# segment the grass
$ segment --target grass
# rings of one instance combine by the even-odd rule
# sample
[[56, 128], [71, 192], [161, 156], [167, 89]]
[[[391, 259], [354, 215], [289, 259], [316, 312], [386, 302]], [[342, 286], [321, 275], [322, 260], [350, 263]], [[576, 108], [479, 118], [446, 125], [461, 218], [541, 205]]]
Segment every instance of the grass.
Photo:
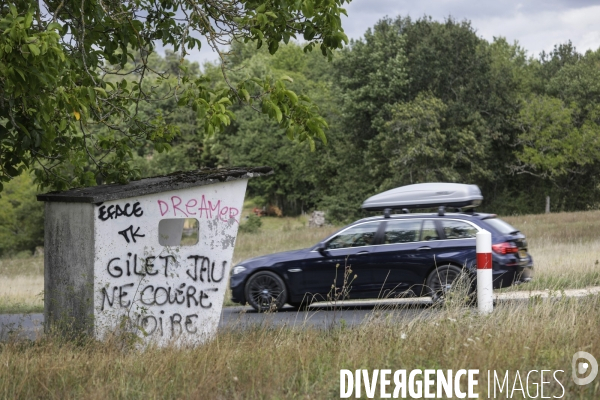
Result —
[[[339, 397], [339, 369], [376, 369], [479, 369], [479, 398], [487, 398], [487, 370], [496, 371], [500, 376], [509, 371], [511, 386], [517, 370], [523, 378], [529, 370], [563, 370], [556, 375], [566, 391], [566, 399], [596, 399], [600, 394], [600, 385], [576, 386], [571, 379], [571, 357], [576, 351], [583, 350], [596, 355], [600, 354], [600, 296], [591, 296], [582, 300], [563, 299], [543, 302], [511, 303], [499, 306], [490, 316], [480, 316], [467, 308], [449, 306], [425, 319], [400, 322], [374, 317], [367, 323], [351, 328], [341, 325], [325, 330], [268, 326], [268, 322], [260, 328], [232, 329], [219, 333], [214, 340], [195, 348], [152, 348], [142, 352], [124, 344], [116, 338], [103, 344], [89, 340], [67, 341], [61, 336], [49, 336], [34, 342], [10, 341], [0, 345], [0, 397], [5, 398], [82, 398], [97, 399], [112, 398], [261, 399], [322, 399]], [[545, 386], [545, 396], [560, 396], [563, 390], [554, 380]], [[508, 398], [506, 393], [495, 398]], [[517, 391], [515, 398], [522, 398]]]
[[536, 279], [524, 286], [510, 288], [510, 290], [537, 290], [541, 289], [558, 290], [576, 288], [582, 288], [600, 285], [600, 237], [594, 233], [600, 231], [600, 211], [562, 213], [508, 217], [502, 218], [526, 234], [530, 253], [534, 260]]
[[44, 287], [43, 268], [43, 257], [25, 257], [27, 258], [0, 259], [0, 314], [7, 313], [39, 313], [43, 312], [43, 291]]
[[[501, 375], [510, 370], [511, 387], [517, 370], [524, 379], [529, 370], [563, 370], [557, 375], [565, 391], [564, 399], [600, 399], [600, 380], [584, 387], [575, 385], [571, 379], [571, 358], [576, 351], [585, 351], [600, 357], [600, 296], [589, 296], [582, 299], [554, 298], [544, 301], [536, 297], [524, 302], [502, 302], [491, 315], [481, 316], [473, 309], [451, 301], [442, 309], [423, 313], [420, 319], [394, 319], [376, 309], [367, 322], [355, 327], [347, 327], [343, 320], [327, 329], [304, 327], [278, 327], [269, 323], [269, 315], [265, 315], [265, 323], [258, 327], [222, 330], [213, 340], [194, 348], [149, 348], [142, 352], [124, 338], [115, 337], [103, 343], [86, 338], [67, 341], [63, 335], [49, 334], [35, 341], [12, 339], [0, 343], [0, 398], [89, 398], [284, 399], [322, 399], [339, 397], [340, 369], [453, 369], [479, 369], [479, 398], [487, 398], [487, 370], [494, 371]], [[536, 280], [523, 288], [558, 289], [598, 285], [599, 240], [594, 237], [600, 226], [600, 211], [504, 218], [527, 235], [536, 266]], [[264, 218], [262, 228], [256, 234], [239, 234], [233, 262], [271, 252], [305, 247], [316, 243], [337, 228], [308, 229], [304, 219]], [[26, 293], [26, 289], [40, 286], [41, 259], [0, 260], [1, 287], [3, 291], [24, 304], [36, 296], [35, 290]], [[551, 377], [543, 395], [560, 397], [562, 389]], [[509, 397], [504, 393], [494, 397], [504, 399]], [[533, 394], [537, 388], [530, 382], [530, 389]], [[403, 312], [397, 305], [391, 312]], [[517, 391], [513, 398], [524, 398]], [[5, 287], [21, 288], [10, 292]]]

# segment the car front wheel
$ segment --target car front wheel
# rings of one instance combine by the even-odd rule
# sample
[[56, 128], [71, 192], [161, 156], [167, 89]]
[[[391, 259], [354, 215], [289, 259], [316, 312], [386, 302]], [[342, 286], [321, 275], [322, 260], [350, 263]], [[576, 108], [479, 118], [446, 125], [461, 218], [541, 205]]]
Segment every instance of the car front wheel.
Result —
[[286, 302], [287, 298], [287, 293], [285, 284], [281, 278], [275, 273], [267, 271], [261, 271], [251, 276], [246, 284], [245, 291], [245, 296], [247, 301], [253, 308], [259, 312], [276, 311], [282, 308]]

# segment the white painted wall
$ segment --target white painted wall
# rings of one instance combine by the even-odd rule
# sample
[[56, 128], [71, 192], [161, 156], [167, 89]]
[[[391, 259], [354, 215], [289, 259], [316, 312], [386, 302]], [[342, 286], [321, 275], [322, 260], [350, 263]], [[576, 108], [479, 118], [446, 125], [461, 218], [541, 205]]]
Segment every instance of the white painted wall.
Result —
[[[159, 345], [200, 343], [215, 334], [221, 314], [246, 187], [247, 178], [233, 181], [107, 202], [94, 206], [95, 220], [94, 308], [96, 337], [100, 339], [123, 328], [137, 333], [145, 343], [155, 342]], [[169, 218], [196, 218], [199, 222], [199, 242], [193, 246], [160, 246], [158, 232], [159, 220]], [[169, 229], [176, 237], [183, 227], [183, 222], [169, 224]], [[117, 207], [126, 214], [117, 216]], [[111, 219], [108, 214], [109, 210], [115, 213]], [[123, 326], [120, 321], [130, 321]]]

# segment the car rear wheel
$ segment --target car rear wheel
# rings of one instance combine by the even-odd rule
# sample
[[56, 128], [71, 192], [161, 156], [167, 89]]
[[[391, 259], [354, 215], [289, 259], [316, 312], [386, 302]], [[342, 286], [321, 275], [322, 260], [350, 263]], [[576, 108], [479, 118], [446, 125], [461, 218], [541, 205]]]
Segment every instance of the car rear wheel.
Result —
[[448, 300], [453, 295], [463, 295], [467, 297], [471, 296], [470, 281], [466, 273], [459, 267], [452, 265], [446, 265], [433, 270], [427, 279], [426, 284], [434, 305], [438, 304], [442, 304]]
[[276, 311], [282, 308], [286, 302], [287, 298], [287, 293], [284, 281], [276, 274], [268, 271], [261, 271], [251, 276], [246, 284], [245, 291], [245, 296], [247, 301], [253, 308], [259, 312]]

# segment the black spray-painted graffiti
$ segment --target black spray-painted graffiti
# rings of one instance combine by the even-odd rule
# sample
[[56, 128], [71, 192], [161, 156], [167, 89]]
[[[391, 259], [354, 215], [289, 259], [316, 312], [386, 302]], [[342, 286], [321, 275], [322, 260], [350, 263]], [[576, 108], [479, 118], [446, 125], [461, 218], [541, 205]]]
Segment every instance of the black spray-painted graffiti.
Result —
[[130, 203], [126, 203], [122, 208], [121, 205], [111, 205], [107, 207], [103, 205], [104, 206], [99, 207], [99, 213], [98, 218], [103, 221], [110, 219], [116, 219], [121, 216], [130, 217], [134, 216], [136, 217], [140, 217], [144, 214], [139, 202], [138, 201], [132, 205]]
[[[111, 258], [107, 265], [107, 271], [110, 276], [114, 278], [121, 278], [124, 274], [128, 277], [134, 275], [147, 276], [145, 275], [153, 276], [159, 274], [160, 270], [154, 268], [154, 261], [158, 258], [163, 261], [160, 267], [165, 277], [168, 277], [170, 260], [172, 264], [176, 262], [175, 256], [169, 255], [156, 257], [152, 256], [144, 258], [139, 257], [139, 270], [138, 267], [138, 256], [128, 252], [124, 268], [120, 257]], [[194, 265], [192, 270], [187, 269], [186, 274], [195, 281], [214, 283], [222, 281], [227, 265], [226, 260], [221, 263], [220, 270], [215, 273], [219, 266], [215, 262], [211, 262], [208, 257], [197, 255], [192, 255], [187, 259], [194, 259]]]
[[[210, 299], [219, 289], [200, 287], [208, 283], [218, 283], [224, 279], [227, 266], [227, 262], [215, 262], [204, 256], [194, 255], [188, 257], [189, 263], [186, 273], [195, 283], [183, 283], [169, 286], [164, 283], [158, 283], [147, 280], [157, 275], [167, 277], [176, 273], [175, 268], [179, 266], [175, 257], [171, 255], [160, 256], [138, 257], [137, 254], [127, 253], [127, 257], [115, 257], [109, 260], [106, 266], [106, 271], [112, 278], [145, 277], [142, 284], [128, 283], [107, 285], [101, 289], [102, 300], [101, 311], [115, 308], [128, 309], [135, 303], [145, 309], [177, 305], [192, 312], [211, 309], [213, 304]], [[192, 334], [197, 332], [195, 321], [198, 317], [197, 313], [183, 316], [177, 312], [169, 316], [155, 316], [149, 315], [137, 317], [136, 325], [147, 335], [156, 333], [162, 336], [166, 333], [175, 336], [185, 332]], [[160, 309], [160, 314], [164, 315], [165, 311]]]
[[198, 256], [193, 255], [188, 257], [188, 259], [194, 259], [193, 275], [188, 268], [186, 271], [187, 275], [191, 278], [197, 283], [198, 279], [202, 282], [205, 282], [204, 277], [206, 272], [206, 278], [207, 282], [219, 282], [223, 279], [227, 262], [225, 261], [222, 262], [221, 271], [219, 277], [215, 279], [215, 263], [213, 260], [212, 264], [208, 257]]
[[136, 237], [145, 237], [145, 234], [139, 234], [140, 227], [138, 227], [134, 232], [133, 227], [133, 225], [130, 225], [129, 227], [121, 231], [118, 231], [118, 234], [123, 236], [127, 243], [130, 243], [130, 237], [133, 242], [136, 243]]
[[[138, 300], [145, 306], [160, 306], [176, 304], [182, 305], [186, 304], [187, 308], [200, 307], [204, 309], [208, 309], [212, 307], [212, 302], [209, 301], [209, 293], [218, 291], [218, 288], [213, 288], [201, 290], [193, 286], [188, 286], [184, 283], [177, 287], [170, 287], [149, 285], [145, 286], [138, 292], [139, 296]], [[112, 307], [129, 308], [132, 303], [132, 298], [127, 296], [133, 293], [125, 290], [134, 287], [134, 283], [127, 284], [106, 288], [102, 288], [101, 292], [103, 297], [101, 310], [104, 311], [107, 306]]]
[[[127, 253], [127, 257], [125, 261], [125, 266], [123, 269], [121, 259], [120, 257], [111, 258], [107, 265], [107, 271], [110, 276], [114, 278], [121, 278], [125, 273], [128, 277], [133, 275], [147, 276], [153, 276], [159, 274], [159, 270], [154, 268], [154, 261], [157, 257], [151, 256], [144, 259], [140, 258], [140, 268], [138, 271], [138, 257], [135, 253], [132, 260], [132, 253]], [[176, 261], [175, 257], [171, 255], [167, 255], [158, 257], [160, 260], [164, 260], [162, 268], [165, 277], [168, 277], [168, 272], [169, 260]]]
[[[177, 313], [173, 313], [168, 319], [164, 318], [170, 323], [170, 333], [171, 337], [176, 337], [182, 334], [184, 330], [188, 333], [193, 334], [197, 333], [197, 329], [194, 319], [198, 318], [198, 314], [185, 315], [185, 322], [183, 322], [183, 318], [181, 314]], [[157, 332], [162, 336], [164, 335], [163, 316], [156, 317], [154, 316], [145, 316], [139, 315], [135, 322], [137, 326], [141, 328], [146, 335], [151, 335]], [[163, 310], [160, 314], [164, 314]]]

